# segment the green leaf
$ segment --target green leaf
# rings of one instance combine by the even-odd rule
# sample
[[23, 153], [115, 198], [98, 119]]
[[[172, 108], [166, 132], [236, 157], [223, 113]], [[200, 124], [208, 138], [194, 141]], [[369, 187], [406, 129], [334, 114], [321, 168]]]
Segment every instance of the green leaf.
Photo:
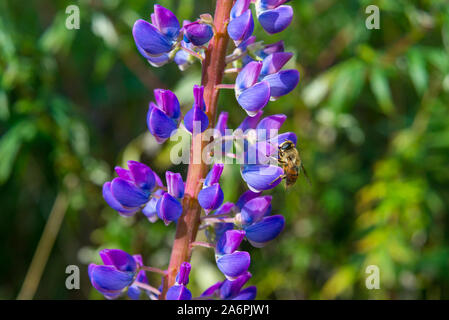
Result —
[[407, 56], [408, 60], [410, 77], [418, 93], [422, 95], [427, 87], [428, 85], [428, 74], [426, 68], [426, 64], [424, 56], [420, 50], [414, 49], [415, 50], [410, 50]]
[[9, 130], [1, 137], [0, 142], [0, 184], [3, 184], [9, 177], [11, 173], [14, 161], [23, 142], [32, 139], [36, 133], [36, 129], [33, 123], [29, 121], [23, 121], [18, 123]]
[[371, 89], [376, 98], [377, 101], [381, 109], [384, 113], [389, 114], [393, 111], [393, 105], [390, 88], [386, 74], [383, 70], [378, 68], [374, 68], [371, 73], [370, 78], [370, 83]]

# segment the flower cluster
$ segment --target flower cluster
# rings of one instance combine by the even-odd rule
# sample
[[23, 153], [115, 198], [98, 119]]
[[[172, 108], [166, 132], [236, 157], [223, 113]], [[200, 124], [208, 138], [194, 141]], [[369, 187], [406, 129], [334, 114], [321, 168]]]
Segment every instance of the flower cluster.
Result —
[[[217, 267], [223, 275], [223, 279], [205, 290], [200, 296], [195, 298], [187, 287], [191, 268], [190, 262], [186, 261], [177, 266], [177, 276], [164, 289], [163, 282], [167, 281], [168, 271], [145, 266], [140, 255], [132, 255], [117, 249], [106, 249], [99, 252], [104, 265], [90, 264], [89, 276], [94, 287], [108, 299], [114, 299], [126, 292], [129, 298], [137, 299], [144, 293], [151, 299], [189, 300], [194, 299], [255, 299], [257, 290], [254, 286], [243, 288], [251, 277], [250, 268], [251, 260], [249, 252], [238, 250], [244, 240], [258, 248], [265, 246], [279, 235], [285, 226], [285, 218], [281, 215], [272, 213], [272, 197], [261, 193], [279, 185], [284, 176], [284, 170], [277, 164], [277, 154], [280, 144], [287, 141], [297, 144], [297, 136], [293, 132], [278, 133], [287, 116], [279, 113], [262, 118], [265, 105], [293, 91], [299, 82], [299, 72], [294, 69], [283, 69], [294, 54], [284, 51], [283, 41], [270, 44], [256, 43], [256, 37], [252, 35], [255, 27], [251, 6], [254, 2], [257, 19], [263, 28], [270, 34], [281, 32], [291, 23], [293, 15], [292, 7], [285, 5], [288, 0], [236, 0], [230, 12], [226, 31], [234, 46], [234, 51], [226, 57], [226, 65], [230, 66], [229, 73], [236, 72], [235, 83], [218, 85], [215, 89], [228, 88], [234, 90], [237, 102], [248, 115], [232, 134], [227, 135], [229, 113], [221, 111], [216, 122], [205, 102], [205, 87], [198, 85], [193, 86], [193, 106], [183, 115], [181, 111], [181, 103], [172, 91], [164, 89], [154, 89], [154, 101], [150, 102], [147, 114], [147, 127], [158, 143], [162, 144], [178, 130], [183, 129], [195, 136], [204, 132], [215, 123], [214, 142], [221, 147], [213, 150], [226, 157], [238, 157], [228, 150], [242, 149], [241, 175], [249, 190], [243, 193], [235, 203], [224, 201], [225, 195], [220, 184], [225, 166], [223, 162], [215, 162], [205, 177], [201, 176], [192, 188], [188, 179], [186, 185], [180, 173], [165, 171], [165, 184], [154, 171], [145, 164], [135, 161], [127, 161], [127, 168], [115, 167], [117, 177], [103, 184], [103, 196], [108, 205], [124, 217], [130, 217], [140, 211], [153, 223], [160, 219], [167, 225], [173, 222], [183, 221], [183, 205], [190, 205], [192, 194], [184, 202], [184, 198], [192, 189], [196, 189], [195, 197], [201, 209], [200, 222], [194, 229], [204, 230], [208, 242], [190, 241], [190, 247], [203, 246], [213, 249]], [[214, 36], [217, 29], [210, 14], [203, 14], [195, 21], [184, 21], [181, 28], [178, 18], [169, 10], [156, 4], [150, 22], [140, 19], [135, 22], [132, 32], [138, 51], [151, 65], [159, 67], [173, 60], [183, 71], [197, 59], [204, 61], [208, 53], [207, 44]], [[159, 290], [150, 285], [145, 272], [159, 272], [163, 278]]]

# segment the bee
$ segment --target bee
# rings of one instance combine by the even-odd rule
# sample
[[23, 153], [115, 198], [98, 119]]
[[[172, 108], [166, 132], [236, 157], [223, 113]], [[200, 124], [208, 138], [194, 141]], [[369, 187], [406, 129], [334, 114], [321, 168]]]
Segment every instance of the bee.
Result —
[[301, 170], [309, 182], [308, 176], [304, 167], [299, 153], [294, 143], [290, 140], [286, 140], [279, 145], [278, 150], [278, 156], [277, 160], [279, 165], [281, 165], [285, 173], [275, 180], [275, 181], [279, 179], [286, 179], [286, 187], [292, 186], [296, 181]]

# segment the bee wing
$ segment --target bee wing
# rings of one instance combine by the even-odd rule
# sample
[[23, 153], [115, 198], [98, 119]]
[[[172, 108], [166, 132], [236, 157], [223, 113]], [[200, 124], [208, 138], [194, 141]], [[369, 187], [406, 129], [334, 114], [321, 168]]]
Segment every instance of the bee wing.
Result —
[[303, 171], [304, 175], [305, 176], [307, 181], [310, 186], [312, 185], [311, 182], [311, 181], [304, 166], [304, 165], [301, 164], [301, 170]]

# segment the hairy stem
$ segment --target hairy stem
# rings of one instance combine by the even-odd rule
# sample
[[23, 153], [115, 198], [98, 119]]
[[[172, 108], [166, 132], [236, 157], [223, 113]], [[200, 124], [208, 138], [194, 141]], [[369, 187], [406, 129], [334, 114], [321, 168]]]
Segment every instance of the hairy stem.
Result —
[[[200, 221], [201, 208], [197, 200], [198, 194], [201, 189], [200, 180], [205, 178], [207, 171], [207, 166], [201, 159], [202, 151], [209, 141], [202, 141], [201, 134], [196, 134], [192, 139], [189, 165], [185, 190], [185, 195], [183, 203], [183, 213], [178, 220], [175, 239], [172, 249], [167, 275], [164, 277], [163, 288], [160, 299], [164, 299], [168, 288], [174, 284], [177, 273], [182, 262], [190, 261], [191, 249], [191, 243], [195, 241]], [[201, 83], [204, 87], [204, 97], [206, 105], [206, 112], [209, 118], [209, 126], [213, 127], [215, 122], [219, 92], [214, 87], [222, 82], [225, 66], [226, 51], [229, 38], [226, 29], [229, 18], [229, 14], [233, 4], [233, 0], [217, 0], [214, 21], [216, 32], [205, 52], [205, 58], [202, 64], [202, 79]]]

